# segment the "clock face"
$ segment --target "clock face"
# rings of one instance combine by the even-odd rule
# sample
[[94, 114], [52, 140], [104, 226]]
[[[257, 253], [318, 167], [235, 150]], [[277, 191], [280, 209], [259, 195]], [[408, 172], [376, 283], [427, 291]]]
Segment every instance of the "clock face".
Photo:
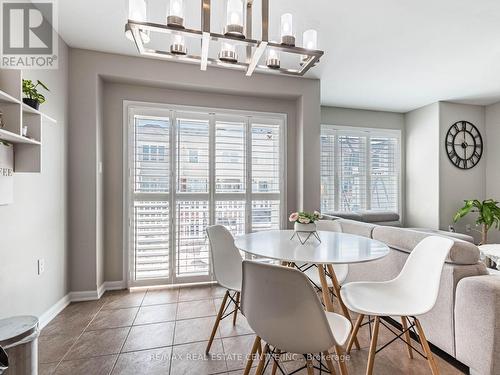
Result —
[[450, 160], [457, 168], [464, 169], [471, 169], [478, 163], [481, 158], [483, 151], [483, 143], [481, 135], [477, 128], [471, 123], [467, 121], [458, 121], [451, 126], [448, 131], [446, 136], [445, 143], [447, 153]]

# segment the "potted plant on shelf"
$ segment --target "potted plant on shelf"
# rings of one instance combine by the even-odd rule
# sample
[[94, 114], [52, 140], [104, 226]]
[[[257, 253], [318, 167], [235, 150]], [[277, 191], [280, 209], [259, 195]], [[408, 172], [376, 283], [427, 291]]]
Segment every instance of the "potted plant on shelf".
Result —
[[45, 97], [43, 94], [39, 93], [37, 87], [40, 86], [47, 91], [50, 91], [44, 83], [39, 80], [38, 79], [36, 85], [30, 80], [23, 79], [22, 89], [25, 96], [22, 101], [29, 106], [37, 110], [39, 109], [39, 105], [45, 102]]
[[317, 210], [312, 213], [302, 211], [299, 212], [295, 212], [291, 213], [289, 217], [289, 221], [294, 223], [294, 230], [297, 232], [316, 232], [316, 226], [315, 222], [321, 219], [321, 215]]
[[483, 201], [475, 200], [465, 200], [465, 205], [457, 211], [454, 217], [454, 222], [458, 222], [457, 221], [471, 212], [479, 214], [476, 220], [476, 224], [482, 226], [481, 233], [481, 241], [480, 245], [484, 245], [487, 244], [488, 234], [489, 229], [493, 227], [500, 230], [500, 207], [497, 205], [500, 203], [492, 199], [488, 199]]

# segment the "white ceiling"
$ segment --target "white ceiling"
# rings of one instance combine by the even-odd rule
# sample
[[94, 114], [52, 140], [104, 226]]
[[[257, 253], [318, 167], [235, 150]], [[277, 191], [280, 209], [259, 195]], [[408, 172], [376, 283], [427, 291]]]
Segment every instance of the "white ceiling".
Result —
[[[318, 67], [314, 68], [309, 76], [321, 78], [321, 104], [326, 105], [405, 112], [436, 101], [444, 100], [475, 104], [489, 104], [500, 100], [500, 0], [317, 0], [270, 0], [271, 14], [270, 38], [276, 39], [279, 28], [279, 15], [284, 12], [293, 12], [298, 37], [307, 28], [318, 28], [319, 47], [326, 52]], [[134, 45], [125, 39], [123, 31], [127, 15], [127, 0], [60, 0], [59, 5], [59, 31], [63, 39], [72, 47], [124, 54], [137, 55]], [[168, 0], [148, 0], [150, 19], [160, 22], [165, 14]], [[199, 27], [199, 0], [184, 0], [187, 5], [188, 26]], [[215, 14], [223, 13], [218, 8], [223, 0], [213, 0]], [[212, 25], [218, 26], [218, 20], [214, 15]], [[256, 8], [261, 3], [256, 0]]]

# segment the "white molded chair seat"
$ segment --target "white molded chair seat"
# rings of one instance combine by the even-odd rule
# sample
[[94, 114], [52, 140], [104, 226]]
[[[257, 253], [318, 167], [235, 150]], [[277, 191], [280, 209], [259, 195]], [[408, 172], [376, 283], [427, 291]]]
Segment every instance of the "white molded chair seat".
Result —
[[242, 275], [242, 262], [243, 260], [239, 251], [234, 244], [234, 239], [232, 235], [224, 226], [218, 225], [208, 227], [206, 229], [209, 240], [213, 271], [216, 280], [221, 286], [229, 290], [239, 292], [241, 291]]
[[343, 286], [341, 290], [341, 296], [344, 303], [348, 309], [365, 315], [390, 316], [414, 316], [423, 314], [428, 311], [422, 311], [419, 299], [410, 295], [409, 291], [403, 289], [399, 283], [391, 282], [382, 282], [378, 283], [370, 282], [352, 282]]
[[[371, 375], [373, 371], [380, 321], [381, 317], [397, 316], [401, 317], [402, 327], [402, 335], [404, 335], [409, 358], [413, 358], [409, 330], [414, 327], [417, 329], [420, 341], [433, 375], [439, 374], [438, 365], [434, 359], [420, 322], [417, 317], [430, 311], [434, 306], [438, 296], [442, 271], [447, 256], [454, 243], [451, 239], [442, 237], [432, 236], [424, 239], [413, 249], [399, 275], [393, 280], [381, 282], [354, 282], [345, 284], [340, 291], [341, 297], [345, 305], [351, 310], [360, 314], [355, 324], [347, 346], [348, 354], [365, 315], [374, 316], [374, 321], [369, 352], [366, 375]], [[413, 317], [413, 323], [408, 319]]]
[[325, 311], [326, 317], [328, 321], [332, 335], [334, 335], [335, 339], [339, 345], [344, 345], [347, 341], [349, 337], [351, 330], [352, 326], [349, 320], [343, 316], [339, 314], [331, 312]]
[[335, 346], [342, 345], [347, 341], [351, 328], [351, 322], [343, 316], [338, 314], [325, 312], [323, 307], [313, 287], [303, 272], [296, 269], [251, 261], [243, 261], [242, 310], [247, 319], [249, 325], [260, 338], [270, 345], [284, 352], [303, 354], [321, 353]]
[[233, 317], [233, 325], [236, 325], [237, 313], [240, 308], [240, 295], [242, 283], [242, 257], [239, 251], [234, 244], [234, 239], [232, 235], [224, 226], [219, 225], [215, 225], [206, 228], [206, 232], [210, 243], [210, 252], [214, 276], [218, 283], [223, 287], [227, 289], [215, 320], [211, 335], [206, 348], [206, 353], [208, 354], [218, 329], [221, 320], [230, 315], [223, 316], [227, 308], [232, 304], [234, 308], [232, 313]]
[[344, 303], [350, 310], [364, 315], [387, 316], [416, 316], [424, 314], [432, 309], [436, 301], [438, 295], [441, 275], [445, 260], [454, 242], [448, 238], [432, 236], [426, 238], [419, 243], [410, 254], [400, 274], [393, 280], [382, 282], [354, 282], [345, 284], [341, 290], [341, 296]]

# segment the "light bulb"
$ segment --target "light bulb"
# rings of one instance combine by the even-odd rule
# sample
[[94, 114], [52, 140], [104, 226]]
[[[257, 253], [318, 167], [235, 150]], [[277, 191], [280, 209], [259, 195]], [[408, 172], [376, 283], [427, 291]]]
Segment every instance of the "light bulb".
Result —
[[292, 14], [288, 13], [286, 13], [281, 16], [281, 42], [282, 44], [294, 46], [295, 44], [295, 39], [293, 29], [293, 18]]
[[171, 53], [178, 55], [186, 55], [187, 51], [185, 45], [184, 37], [182, 35], [178, 34], [174, 34], [173, 37], [173, 42], [170, 48]]
[[313, 29], [308, 29], [310, 30], [306, 30], [303, 34], [303, 46], [304, 48], [313, 50], [317, 49], [317, 31]]
[[170, 11], [169, 15], [180, 17], [182, 18], [183, 16], [183, 0], [171, 0], [170, 5]]
[[222, 47], [222, 49], [223, 51], [234, 52], [236, 51], [235, 46], [236, 45], [227, 42], [223, 42]]
[[243, 15], [243, 1], [241, 0], [228, 0], [227, 3], [227, 24], [234, 24], [243, 26], [243, 21], [242, 23]]
[[272, 49], [269, 49], [267, 55], [266, 64], [269, 68], [273, 69], [277, 69], [280, 68], [280, 56], [278, 51], [274, 49], [270, 48]]
[[238, 58], [236, 52], [236, 48], [234, 44], [226, 42], [224, 42], [223, 41], [221, 50], [219, 54], [219, 59], [224, 62], [232, 63], [236, 63]]
[[244, 27], [243, 23], [244, 17], [244, 0], [227, 0], [226, 15], [226, 23], [225, 34], [238, 37], [244, 37], [243, 29]]
[[288, 13], [286, 13], [281, 16], [281, 37], [286, 36], [293, 35], [293, 18], [292, 14]]
[[169, 12], [167, 16], [167, 25], [176, 27], [183, 28], [184, 15], [183, 0], [170, 0]]
[[[129, 0], [129, 19], [133, 21], [143, 22], [147, 22], [147, 5], [145, 0]], [[140, 31], [141, 38], [144, 44], [150, 43], [150, 38], [149, 31], [141, 30]], [[132, 41], [134, 40], [132, 33], [130, 29], [126, 29], [125, 34], [127, 38]]]
[[132, 20], [141, 22], [145, 22], [147, 19], [147, 8], [146, 1], [144, 0], [129, 0], [129, 19]]

